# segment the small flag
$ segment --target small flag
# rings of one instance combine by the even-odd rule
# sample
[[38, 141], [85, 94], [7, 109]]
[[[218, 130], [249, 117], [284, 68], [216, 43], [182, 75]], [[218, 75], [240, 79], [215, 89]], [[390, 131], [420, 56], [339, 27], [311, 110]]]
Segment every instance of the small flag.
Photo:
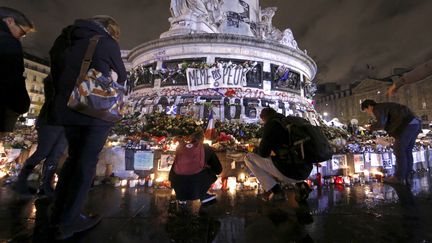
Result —
[[215, 129], [214, 125], [213, 112], [214, 111], [210, 111], [210, 113], [207, 127], [204, 135], [205, 137], [205, 139], [211, 140], [212, 137]]

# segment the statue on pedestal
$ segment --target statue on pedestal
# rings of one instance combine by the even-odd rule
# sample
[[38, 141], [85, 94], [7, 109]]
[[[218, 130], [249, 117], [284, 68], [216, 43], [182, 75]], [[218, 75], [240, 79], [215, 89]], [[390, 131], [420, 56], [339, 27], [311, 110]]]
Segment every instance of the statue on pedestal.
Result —
[[282, 37], [282, 32], [278, 29], [273, 26], [272, 23], [273, 16], [274, 16], [277, 9], [276, 7], [270, 7], [263, 9], [261, 12], [261, 38], [267, 40], [279, 41]]
[[184, 15], [188, 15], [192, 14], [198, 16], [204, 16], [208, 15], [208, 11], [205, 4], [202, 0], [171, 0], [171, 4], [170, 8], [172, 16], [176, 18], [180, 17]]
[[296, 41], [295, 40], [292, 32], [291, 29], [288, 28], [284, 30], [282, 40], [281, 38], [280, 43], [296, 49], [298, 49], [298, 46]]

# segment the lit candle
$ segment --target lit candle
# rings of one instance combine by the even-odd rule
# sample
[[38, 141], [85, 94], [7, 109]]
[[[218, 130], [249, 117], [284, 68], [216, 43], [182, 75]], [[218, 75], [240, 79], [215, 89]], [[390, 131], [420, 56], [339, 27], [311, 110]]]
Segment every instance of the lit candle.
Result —
[[245, 182], [246, 177], [245, 173], [240, 173], [238, 177], [239, 182]]
[[121, 186], [124, 187], [126, 186], [128, 181], [126, 179], [122, 179], [124, 180], [121, 180]]
[[137, 180], [133, 179], [131, 180], [129, 180], [129, 187], [133, 188], [134, 187], [136, 186]]
[[145, 184], [145, 179], [139, 179], [138, 182], [139, 180], [139, 185], [144, 186]]
[[227, 180], [228, 187], [230, 191], [235, 191], [236, 189], [237, 184], [237, 180], [236, 177], [228, 177], [228, 182]]

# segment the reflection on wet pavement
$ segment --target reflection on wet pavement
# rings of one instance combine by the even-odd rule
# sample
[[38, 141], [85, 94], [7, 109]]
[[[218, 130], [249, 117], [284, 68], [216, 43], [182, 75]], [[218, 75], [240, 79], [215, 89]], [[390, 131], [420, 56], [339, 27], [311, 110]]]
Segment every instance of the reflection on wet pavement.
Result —
[[[350, 186], [332, 185], [313, 190], [307, 202], [299, 205], [293, 198], [293, 192], [287, 191], [288, 201], [271, 203], [261, 201], [257, 196], [258, 191], [216, 191], [218, 203], [202, 208], [199, 202], [191, 202], [184, 208], [177, 205], [170, 190], [157, 189], [140, 187], [136, 188], [116, 188], [109, 186], [97, 186], [90, 191], [86, 211], [104, 214], [104, 220], [93, 230], [76, 235], [66, 242], [373, 242], [430, 242], [432, 238], [431, 228], [432, 224], [431, 175], [414, 177], [410, 188], [402, 186], [391, 186], [380, 183], [374, 183]], [[2, 186], [0, 190], [0, 241], [21, 242], [49, 242], [51, 238], [47, 217], [49, 202], [43, 199], [27, 198], [19, 198], [13, 194], [8, 186]]]

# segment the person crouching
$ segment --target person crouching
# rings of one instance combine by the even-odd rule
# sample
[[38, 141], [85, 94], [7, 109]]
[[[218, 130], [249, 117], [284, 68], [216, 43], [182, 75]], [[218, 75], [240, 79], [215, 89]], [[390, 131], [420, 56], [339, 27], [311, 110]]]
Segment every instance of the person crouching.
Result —
[[169, 179], [176, 194], [176, 197], [180, 205], [185, 205], [188, 200], [200, 200], [202, 205], [208, 205], [216, 201], [216, 196], [208, 193], [209, 188], [217, 179], [216, 175], [220, 174], [222, 171], [222, 167], [216, 153], [207, 145], [203, 145], [204, 136], [203, 131], [201, 130], [185, 137], [180, 142], [176, 150], [174, 162], [169, 174]]

